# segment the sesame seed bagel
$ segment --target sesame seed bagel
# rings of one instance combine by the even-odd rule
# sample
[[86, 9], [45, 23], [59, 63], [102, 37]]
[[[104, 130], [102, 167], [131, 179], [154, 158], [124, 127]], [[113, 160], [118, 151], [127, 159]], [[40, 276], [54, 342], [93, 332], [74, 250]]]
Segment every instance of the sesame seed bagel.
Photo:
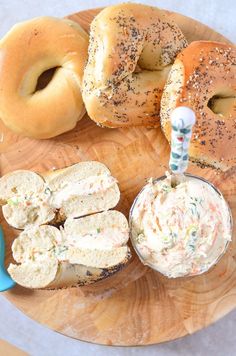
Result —
[[163, 94], [161, 102], [161, 126], [169, 142], [171, 138], [171, 128], [170, 117], [172, 110], [181, 105], [187, 106], [195, 111], [197, 120], [194, 128], [189, 153], [191, 160], [226, 171], [236, 164], [236, 48], [232, 45], [217, 42], [197, 41], [192, 43], [178, 55], [170, 72]]
[[[0, 42], [0, 118], [10, 129], [25, 136], [41, 139], [53, 137], [74, 128], [77, 122], [84, 115], [85, 111], [81, 93], [82, 78], [85, 64], [87, 58], [88, 36], [80, 26], [72, 21], [59, 19], [51, 17], [40, 17], [15, 25]], [[37, 89], [38, 79], [42, 73], [53, 68], [55, 69], [54, 75], [46, 87], [40, 90]]]
[[139, 4], [126, 3], [107, 7], [96, 16], [91, 25], [88, 63], [85, 68], [83, 84], [83, 98], [88, 114], [94, 121], [103, 126], [114, 127], [137, 126], [141, 125], [150, 126], [157, 126], [159, 122], [160, 101], [164, 85], [171, 66], [176, 56], [187, 44], [183, 34], [176, 24], [170, 21], [162, 11], [156, 8]]

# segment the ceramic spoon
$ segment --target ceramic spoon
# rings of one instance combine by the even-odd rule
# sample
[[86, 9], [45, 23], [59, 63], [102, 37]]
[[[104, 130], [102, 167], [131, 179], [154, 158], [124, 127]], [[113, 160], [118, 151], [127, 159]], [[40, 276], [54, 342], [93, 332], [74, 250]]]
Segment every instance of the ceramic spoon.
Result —
[[0, 227], [0, 292], [2, 292], [12, 288], [15, 286], [15, 283], [11, 278], [5, 268], [4, 264], [5, 250], [5, 246], [3, 232], [1, 226]]
[[191, 109], [187, 107], [182, 106], [177, 108], [172, 112], [171, 119], [171, 124], [172, 128], [171, 135], [171, 150], [169, 164], [170, 169], [172, 173], [171, 178], [172, 184], [175, 184], [182, 177], [188, 166], [188, 151], [192, 133], [192, 128], [195, 123], [195, 113]]

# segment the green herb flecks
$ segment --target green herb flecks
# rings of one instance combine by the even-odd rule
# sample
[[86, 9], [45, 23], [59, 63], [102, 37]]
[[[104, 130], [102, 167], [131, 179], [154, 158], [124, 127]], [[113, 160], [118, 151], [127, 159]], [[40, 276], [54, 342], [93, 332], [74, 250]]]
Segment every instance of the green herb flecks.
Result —
[[200, 214], [198, 208], [200, 204], [202, 207], [202, 199], [200, 198], [194, 197], [190, 197], [191, 201], [190, 202], [190, 208], [192, 215], [197, 216], [198, 219], [200, 219]]
[[170, 185], [164, 184], [163, 184], [161, 189], [162, 189], [163, 192], [168, 193], [170, 192], [172, 187]]
[[59, 256], [60, 255], [61, 255], [68, 250], [68, 247], [66, 246], [58, 246], [54, 248], [54, 251], [55, 255]]
[[52, 192], [48, 186], [44, 191], [45, 194], [47, 195], [51, 195], [52, 193]]
[[142, 229], [138, 234], [136, 238], [137, 243], [139, 243], [139, 244], [145, 241], [146, 239], [145, 234], [144, 236], [144, 232]]
[[10, 205], [15, 206], [19, 204], [19, 199], [15, 197], [13, 197], [9, 199], [8, 198], [7, 203]]
[[197, 226], [191, 226], [188, 232], [189, 240], [188, 245], [188, 249], [191, 251], [189, 252], [194, 252], [196, 248], [197, 234], [197, 230], [198, 230]]
[[169, 234], [162, 237], [163, 244], [164, 244], [166, 248], [170, 248], [174, 246], [176, 242], [177, 234], [176, 234], [171, 231]]

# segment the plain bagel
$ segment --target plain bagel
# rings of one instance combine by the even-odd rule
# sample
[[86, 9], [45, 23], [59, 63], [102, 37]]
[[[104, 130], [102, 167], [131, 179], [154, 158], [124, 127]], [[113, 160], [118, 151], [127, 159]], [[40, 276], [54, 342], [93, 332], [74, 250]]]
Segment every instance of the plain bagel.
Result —
[[83, 98], [88, 114], [94, 121], [103, 126], [112, 127], [137, 126], [137, 125], [154, 126], [159, 124], [160, 101], [164, 85], [171, 66], [176, 56], [187, 44], [184, 36], [178, 26], [167, 18], [163, 11], [156, 8], [139, 4], [127, 3], [108, 7], [99, 13], [92, 22], [90, 32], [89, 57], [85, 70], [83, 84]]
[[168, 141], [170, 141], [171, 133], [170, 117], [172, 110], [179, 106], [184, 105], [193, 109], [196, 114], [197, 121], [193, 131], [189, 154], [191, 159], [200, 163], [218, 168], [224, 171], [230, 168], [236, 164], [236, 50], [234, 46], [222, 43], [202, 41], [197, 41], [192, 43], [178, 55], [170, 72], [163, 94], [161, 102], [161, 124]]
[[[0, 117], [6, 126], [17, 133], [30, 137], [41, 139], [53, 137], [74, 128], [78, 120], [82, 118], [85, 112], [81, 94], [82, 77], [87, 56], [88, 36], [80, 26], [72, 21], [59, 19], [51, 17], [40, 17], [15, 25], [0, 42]], [[52, 78], [46, 87], [41, 90], [36, 90], [38, 79], [41, 74], [52, 68], [56, 69]]]

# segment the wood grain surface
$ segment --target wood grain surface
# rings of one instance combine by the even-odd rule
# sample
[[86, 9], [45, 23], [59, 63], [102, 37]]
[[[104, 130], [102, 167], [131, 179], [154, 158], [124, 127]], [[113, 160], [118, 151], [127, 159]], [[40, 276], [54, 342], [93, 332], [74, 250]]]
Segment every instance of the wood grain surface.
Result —
[[9, 343], [5, 341], [0, 339], [0, 354], [3, 356], [27, 356], [30, 355], [26, 353]]
[[[129, 265], [122, 271], [109, 279], [97, 283], [91, 286], [54, 291], [31, 291], [18, 286], [14, 289], [5, 293], [5, 297], [26, 314], [35, 320], [67, 336], [91, 342], [110, 345], [146, 345], [175, 339], [194, 332], [207, 326], [226, 314], [236, 306], [236, 243], [234, 228], [234, 238], [226, 254], [215, 267], [203, 275], [196, 277], [173, 280], [164, 277], [141, 264], [135, 255]], [[110, 168], [113, 175], [119, 180], [122, 197], [117, 209], [128, 215], [131, 204], [148, 177], [157, 177], [163, 174], [168, 167], [169, 147], [160, 129], [135, 128], [115, 129], [104, 129], [99, 127], [85, 116], [74, 130], [52, 139], [39, 141], [18, 136], [7, 129], [0, 122], [0, 163], [1, 175], [20, 168], [29, 169], [40, 172], [56, 168], [61, 168], [83, 160], [98, 160], [104, 163]], [[209, 168], [203, 169], [191, 164], [189, 168], [189, 172], [202, 176], [211, 181], [222, 191], [232, 210], [234, 219], [236, 214], [236, 173], [234, 169], [223, 174]], [[178, 14], [167, 12], [168, 16], [178, 23], [189, 41], [198, 39], [227, 41], [225, 38], [202, 24]], [[78, 22], [87, 30], [92, 19], [100, 10], [90, 10], [68, 16]], [[12, 261], [10, 245], [17, 233], [0, 218], [5, 233], [7, 248], [6, 266]]]

